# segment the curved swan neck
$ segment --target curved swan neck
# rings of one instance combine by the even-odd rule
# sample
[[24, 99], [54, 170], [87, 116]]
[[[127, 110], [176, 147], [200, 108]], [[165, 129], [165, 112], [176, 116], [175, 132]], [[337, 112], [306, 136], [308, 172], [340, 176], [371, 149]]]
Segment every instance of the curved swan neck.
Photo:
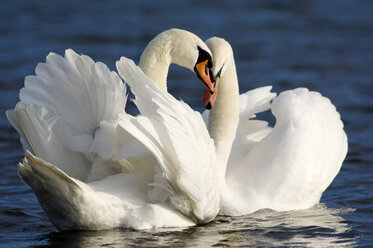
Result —
[[198, 59], [199, 54], [198, 47], [210, 53], [210, 50], [202, 40], [194, 34], [184, 30], [176, 29], [171, 29], [163, 32], [158, 35], [152, 40], [149, 43], [142, 54], [140, 59], [139, 66], [147, 76], [153, 80], [162, 90], [167, 90], [167, 77], [170, 64], [175, 64], [189, 69], [193, 71], [193, 69]]
[[225, 175], [226, 165], [228, 161], [232, 145], [235, 138], [239, 115], [239, 96], [238, 81], [234, 59], [232, 58], [226, 68], [224, 73], [220, 79], [217, 97], [215, 105], [210, 112], [208, 125], [210, 136], [214, 139], [217, 155], [221, 165], [221, 176]]
[[152, 40], [149, 43], [143, 52], [140, 59], [139, 66], [147, 76], [153, 80], [161, 89], [167, 91], [167, 78], [169, 67], [171, 63], [171, 42], [170, 37], [167, 36], [165, 31], [157, 36]]

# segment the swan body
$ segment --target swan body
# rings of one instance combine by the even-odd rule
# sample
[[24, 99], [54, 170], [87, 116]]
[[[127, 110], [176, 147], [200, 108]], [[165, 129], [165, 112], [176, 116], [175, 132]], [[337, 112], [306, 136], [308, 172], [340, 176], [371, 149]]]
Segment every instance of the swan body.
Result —
[[[284, 92], [275, 98], [269, 87], [259, 88], [239, 96], [237, 78], [233, 55], [230, 45], [221, 39], [213, 38], [206, 42], [208, 47], [197, 37], [185, 31], [172, 29], [156, 37], [144, 51], [138, 68], [130, 59], [122, 57], [117, 66], [120, 77], [100, 62], [95, 63], [87, 56], [80, 56], [71, 50], [67, 50], [64, 57], [51, 53], [45, 62], [37, 66], [36, 75], [26, 77], [25, 85], [20, 94], [20, 101], [13, 110], [7, 111], [7, 117], [20, 134], [23, 147], [27, 150], [25, 159], [18, 166], [20, 176], [32, 189], [49, 219], [60, 230], [85, 229], [93, 230], [123, 227], [141, 229], [155, 227], [187, 226], [210, 222], [218, 213], [228, 215], [243, 215], [265, 207], [280, 210], [307, 208], [318, 202], [322, 194], [338, 172], [347, 150], [347, 140], [340, 117], [329, 100], [317, 93], [302, 89]], [[196, 72], [210, 93], [216, 97], [215, 107], [205, 115], [208, 120], [208, 130], [201, 115], [182, 102], [178, 101], [166, 92], [166, 78], [170, 63], [176, 63]], [[135, 117], [125, 113], [126, 90], [121, 77], [131, 86], [140, 115]], [[257, 113], [271, 109], [276, 118], [276, 125], [271, 129], [265, 121], [249, 119]], [[210, 69], [219, 79], [219, 88], [214, 89], [209, 74]], [[216, 65], [211, 69], [211, 51]]]
[[[20, 101], [13, 110], [7, 111], [7, 117], [20, 135], [23, 148], [30, 151], [18, 166], [21, 179], [30, 186], [49, 219], [60, 230], [72, 230], [76, 229], [93, 230], [121, 227], [129, 227], [139, 229], [155, 227], [187, 226], [211, 221], [218, 213], [219, 201], [217, 186], [207, 192], [198, 188], [200, 183], [192, 180], [196, 172], [191, 165], [197, 163], [203, 163], [208, 157], [199, 156], [194, 160], [189, 160], [170, 142], [168, 132], [171, 128], [162, 124], [158, 127], [166, 132], [158, 134], [160, 149], [151, 154], [143, 144], [119, 124], [149, 117], [132, 117], [124, 112], [126, 100], [126, 88], [118, 74], [108, 69], [103, 63], [95, 62], [86, 55], [78, 55], [70, 49], [65, 51], [65, 58], [50, 52], [45, 63], [39, 63], [35, 71], [37, 75], [25, 77], [25, 86], [20, 93]], [[165, 89], [167, 71], [170, 63], [177, 63], [195, 72], [203, 80], [209, 79], [204, 66], [211, 65], [211, 56], [207, 47], [198, 37], [184, 30], [172, 29], [161, 34], [146, 48], [141, 60], [141, 68], [150, 76], [149, 83]], [[140, 102], [146, 99], [138, 97], [137, 104], [144, 115], [159, 107], [148, 108]], [[143, 79], [144, 74], [137, 66], [135, 70], [126, 71], [140, 75], [124, 75], [129, 78]], [[206, 130], [207, 136], [195, 137], [195, 141], [205, 145], [208, 134]], [[205, 175], [199, 174], [200, 178], [213, 178], [213, 173], [207, 169]], [[164, 146], [174, 148], [171, 154], [161, 149]], [[143, 133], [152, 131], [153, 126], [145, 126], [150, 130]], [[207, 149], [213, 149], [213, 144], [210, 139], [211, 144]], [[174, 54], [183, 51], [182, 55]], [[198, 152], [198, 146], [193, 151]], [[159, 57], [165, 53], [165, 57]], [[178, 135], [175, 131], [172, 135]]]
[[[214, 60], [213, 74], [217, 75], [220, 69], [219, 89], [215, 106], [209, 113], [205, 113], [211, 137], [214, 138], [219, 164], [220, 204], [220, 214], [227, 215], [241, 215], [251, 213], [263, 208], [269, 208], [279, 211], [309, 208], [319, 202], [322, 194], [330, 184], [339, 171], [347, 152], [347, 139], [339, 114], [330, 100], [316, 92], [312, 92], [304, 88], [297, 89], [283, 92], [277, 97], [270, 91], [271, 87], [264, 87], [253, 90], [239, 96], [237, 77], [234, 63], [233, 52], [228, 42], [219, 38], [212, 38], [205, 42], [212, 52]], [[266, 122], [252, 119], [257, 113], [270, 109], [276, 118], [276, 125], [271, 129]]]
[[153, 204], [149, 202], [147, 194], [148, 187], [143, 182], [147, 182], [147, 178], [142, 174], [133, 173], [129, 174], [125, 173], [116, 174], [94, 182], [86, 183], [71, 177], [55, 166], [46, 162], [40, 158], [34, 157], [31, 153], [27, 152], [25, 159], [18, 166], [20, 176], [24, 182], [30, 186], [37, 197], [40, 204], [46, 214], [52, 223], [60, 230], [95, 230], [110, 229], [116, 227], [129, 227], [137, 229], [143, 229], [157, 227], [188, 226], [194, 225], [193, 221], [173, 209], [167, 204], [163, 203]]

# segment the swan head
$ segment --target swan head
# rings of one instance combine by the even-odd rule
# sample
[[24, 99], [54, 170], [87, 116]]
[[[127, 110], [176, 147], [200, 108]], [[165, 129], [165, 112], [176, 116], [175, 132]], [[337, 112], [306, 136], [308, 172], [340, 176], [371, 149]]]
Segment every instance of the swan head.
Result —
[[[192, 33], [184, 30], [174, 28], [165, 31], [159, 34], [148, 44], [141, 57], [140, 62], [140, 66], [147, 75], [150, 74], [149, 70], [155, 71], [151, 78], [162, 88], [166, 88], [165, 84], [166, 84], [167, 71], [170, 64], [176, 64], [182, 67], [184, 67], [196, 73], [197, 77], [201, 80], [204, 85], [210, 92], [214, 91], [213, 85], [211, 79], [210, 70], [213, 66], [212, 56], [208, 47], [199, 37]], [[164, 75], [160, 77], [160, 68], [167, 68]]]
[[233, 52], [232, 48], [229, 43], [225, 40], [217, 37], [213, 37], [209, 39], [204, 43], [207, 45], [211, 52], [214, 60], [214, 64], [212, 68], [211, 67], [212, 81], [214, 91], [212, 92], [207, 88], [205, 89], [204, 98], [204, 107], [207, 109], [211, 109], [214, 105], [216, 101], [216, 98], [218, 90], [220, 78], [224, 75], [228, 66], [234, 61], [233, 56]]
[[171, 62], [178, 65], [189, 69], [196, 73], [197, 76], [208, 90], [213, 93], [214, 89], [212, 81], [211, 69], [213, 66], [212, 56], [210, 50], [207, 46], [199, 37], [192, 33], [184, 30], [174, 28], [163, 32], [163, 33], [173, 38], [173, 42], [171, 52]]

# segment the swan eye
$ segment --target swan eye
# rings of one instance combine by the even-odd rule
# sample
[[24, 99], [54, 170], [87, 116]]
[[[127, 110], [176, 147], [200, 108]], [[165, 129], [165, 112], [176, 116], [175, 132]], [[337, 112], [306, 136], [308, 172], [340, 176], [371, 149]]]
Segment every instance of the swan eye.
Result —
[[199, 62], [207, 61], [207, 66], [208, 68], [212, 68], [213, 67], [212, 56], [211, 57], [210, 53], [198, 46], [197, 47], [199, 53], [198, 58], [196, 64], [201, 63]]
[[218, 72], [215, 77], [221, 77], [222, 70], [225, 64], [224, 63]]
[[211, 71], [212, 66], [213, 66], [212, 62], [212, 58], [210, 54], [209, 53], [198, 46], [197, 46], [199, 53], [197, 61], [194, 67], [194, 70], [198, 77], [204, 85], [209, 92], [210, 90], [211, 94], [215, 91], [214, 90], [213, 77]]

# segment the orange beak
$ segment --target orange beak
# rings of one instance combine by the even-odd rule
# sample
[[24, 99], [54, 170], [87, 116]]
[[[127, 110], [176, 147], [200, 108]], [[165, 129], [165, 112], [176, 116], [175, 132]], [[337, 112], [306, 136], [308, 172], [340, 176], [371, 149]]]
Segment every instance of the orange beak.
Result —
[[206, 60], [201, 62], [200, 62], [195, 65], [194, 69], [198, 77], [202, 82], [208, 91], [212, 94], [213, 94], [215, 89], [214, 85], [211, 80], [210, 74], [210, 70], [207, 65], [208, 65], [208, 60]]
[[205, 89], [203, 103], [205, 108], [209, 110], [210, 109], [213, 107], [216, 101], [217, 93], [218, 91], [219, 77], [217, 77], [214, 86], [215, 90], [212, 94], [209, 90]]

